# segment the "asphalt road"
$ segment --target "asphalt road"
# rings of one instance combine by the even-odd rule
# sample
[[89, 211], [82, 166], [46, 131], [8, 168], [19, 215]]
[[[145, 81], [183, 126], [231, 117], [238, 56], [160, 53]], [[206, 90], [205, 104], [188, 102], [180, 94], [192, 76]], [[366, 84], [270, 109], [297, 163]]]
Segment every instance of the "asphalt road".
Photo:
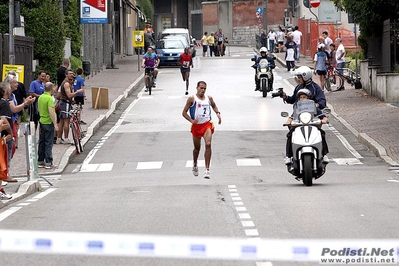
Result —
[[[175, 243], [173, 247], [178, 250], [182, 242], [205, 243], [207, 252], [185, 257], [183, 251], [177, 259], [168, 253], [163, 256], [149, 252], [136, 256], [132, 253], [124, 256], [112, 251], [107, 255], [87, 249], [80, 253], [57, 255], [43, 249], [36, 253], [4, 253], [1, 261], [7, 265], [89, 265], [255, 265], [259, 266], [282, 265], [320, 265], [316, 262], [294, 262], [290, 256], [284, 257], [286, 261], [277, 258], [242, 260], [220, 258], [234, 240], [280, 239], [289, 248], [291, 239], [312, 239], [321, 250], [324, 240], [369, 239], [370, 244], [380, 245], [376, 239], [397, 239], [398, 202], [397, 183], [391, 181], [396, 174], [390, 171], [385, 163], [357, 143], [353, 135], [332, 117], [325, 128], [330, 149], [330, 163], [324, 176], [314, 182], [314, 186], [306, 187], [287, 173], [283, 161], [286, 137], [285, 118], [279, 117], [282, 111], [291, 112], [292, 107], [283, 103], [280, 99], [262, 98], [260, 92], [255, 92], [250, 58], [253, 53], [249, 48], [243, 48], [226, 58], [197, 58], [191, 73], [190, 93], [195, 93], [195, 84], [201, 80], [207, 81], [207, 94], [212, 95], [222, 115], [222, 125], [216, 125], [212, 148], [211, 180], [203, 179], [203, 149], [200, 154], [200, 176], [194, 177], [191, 172], [192, 144], [189, 123], [180, 115], [186, 100], [184, 84], [178, 68], [161, 68], [157, 85], [151, 96], [141, 91], [129, 97], [108, 123], [94, 136], [86, 149], [85, 156], [77, 157], [55, 183], [55, 187], [4, 208], [0, 214], [0, 230], [28, 230], [52, 233], [45, 239], [61, 240], [72, 234], [79, 245], [87, 232], [95, 234], [94, 239], [106, 242], [114, 238], [106, 234], [115, 234], [115, 239], [123, 238], [123, 234], [142, 236], [148, 245], [156, 236], [165, 238], [163, 243]], [[292, 90], [292, 77], [283, 67], [275, 70], [275, 89], [282, 86], [289, 95]], [[213, 240], [224, 240], [218, 247], [218, 253], [210, 248]], [[31, 243], [27, 238], [16, 237], [15, 242]], [[66, 232], [68, 236], [57, 236], [58, 232]]]

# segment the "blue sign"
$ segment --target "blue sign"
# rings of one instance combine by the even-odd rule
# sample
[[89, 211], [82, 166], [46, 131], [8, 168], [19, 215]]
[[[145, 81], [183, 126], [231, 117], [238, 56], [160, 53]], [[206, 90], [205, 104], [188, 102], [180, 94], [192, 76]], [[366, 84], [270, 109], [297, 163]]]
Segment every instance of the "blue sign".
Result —
[[263, 15], [263, 8], [259, 7], [257, 7], [256, 10], [256, 14]]

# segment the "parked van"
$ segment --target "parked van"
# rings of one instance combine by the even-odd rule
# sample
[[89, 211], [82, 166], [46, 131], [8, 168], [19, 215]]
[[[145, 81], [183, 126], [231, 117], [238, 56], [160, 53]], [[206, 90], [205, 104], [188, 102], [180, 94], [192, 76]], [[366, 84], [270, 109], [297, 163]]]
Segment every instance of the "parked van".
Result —
[[184, 36], [184, 37], [190, 45], [191, 49], [191, 52], [194, 58], [196, 54], [195, 45], [195, 41], [190, 34], [188, 29], [182, 28], [166, 28], [168, 29], [164, 29], [161, 34], [160, 39], [163, 39], [167, 36]]

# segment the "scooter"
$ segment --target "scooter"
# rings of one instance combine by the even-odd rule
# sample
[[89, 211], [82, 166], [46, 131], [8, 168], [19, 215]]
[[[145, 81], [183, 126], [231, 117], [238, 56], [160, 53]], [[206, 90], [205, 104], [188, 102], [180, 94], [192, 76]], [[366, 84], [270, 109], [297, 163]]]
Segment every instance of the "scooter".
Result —
[[[310, 100], [303, 100], [297, 102], [294, 106], [294, 115], [293, 120], [290, 125], [283, 124], [286, 126], [294, 127], [292, 134], [292, 145], [293, 155], [292, 164], [287, 166], [288, 172], [295, 176], [298, 181], [302, 180], [303, 183], [307, 186], [312, 186], [313, 182], [313, 179], [318, 179], [326, 172], [326, 165], [323, 161], [322, 148], [322, 138], [320, 130], [322, 123], [319, 116], [330, 113], [330, 109], [327, 108], [323, 109], [323, 114], [319, 115], [316, 115], [316, 109], [314, 101]], [[290, 115], [286, 112], [282, 112], [281, 117], [287, 117]]]
[[[259, 91], [261, 91], [263, 97], [267, 97], [267, 93], [273, 90], [272, 84], [273, 76], [272, 70], [267, 59], [266, 58], [262, 58], [259, 62], [258, 64], [254, 64], [252, 67], [255, 69], [256, 73], [256, 77], [258, 81]], [[251, 60], [256, 62], [257, 58], [255, 55]]]

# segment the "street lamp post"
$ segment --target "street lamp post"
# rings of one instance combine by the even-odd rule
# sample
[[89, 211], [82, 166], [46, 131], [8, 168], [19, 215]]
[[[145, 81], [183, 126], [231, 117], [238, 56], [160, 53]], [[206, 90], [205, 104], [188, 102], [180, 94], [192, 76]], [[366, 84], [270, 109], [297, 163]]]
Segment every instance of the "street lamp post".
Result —
[[264, 30], [266, 30], [266, 34], [268, 32], [267, 27], [268, 27], [267, 20], [267, 1], [269, 0], [263, 0], [263, 26]]
[[14, 0], [9, 0], [9, 64], [15, 64], [15, 57], [14, 38], [14, 33], [13, 35], [14, 27]]

